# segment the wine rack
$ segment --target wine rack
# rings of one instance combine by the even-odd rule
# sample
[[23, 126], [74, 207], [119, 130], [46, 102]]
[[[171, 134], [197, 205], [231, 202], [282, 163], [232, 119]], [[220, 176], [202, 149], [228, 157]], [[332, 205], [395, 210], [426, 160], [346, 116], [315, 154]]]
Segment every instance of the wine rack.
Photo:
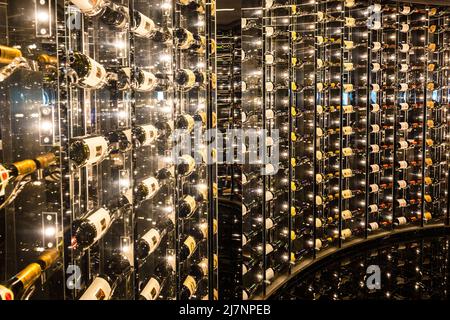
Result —
[[[215, 1], [134, 0], [130, 1], [26, 1], [2, 2], [0, 13], [7, 23], [2, 29], [1, 51], [0, 70], [1, 103], [6, 111], [2, 116], [2, 204], [1, 257], [1, 299], [59, 299], [78, 300], [141, 299], [217, 299], [217, 167], [212, 158], [216, 153], [215, 142], [209, 143], [216, 129], [216, 50]], [[19, 288], [15, 286], [14, 274], [24, 268], [39, 274]]]
[[[300, 1], [268, 0], [249, 3], [243, 11], [242, 31], [243, 51], [242, 75], [244, 92], [242, 99], [243, 111], [256, 115], [247, 128], [279, 130], [279, 169], [275, 175], [261, 174], [258, 168], [243, 165], [243, 179], [250, 175], [259, 181], [253, 185], [243, 185], [243, 213], [260, 216], [262, 221], [278, 215], [286, 220], [271, 231], [262, 232], [255, 241], [261, 244], [260, 270], [270, 270], [270, 276], [259, 270], [259, 276], [248, 276], [244, 266], [243, 298], [262, 298], [269, 295], [287, 279], [326, 254], [366, 239], [413, 228], [448, 224], [449, 215], [448, 184], [448, 161], [448, 89], [446, 85], [446, 46], [448, 7], [398, 1], [358, 1], [348, 0], [304, 2]], [[267, 246], [278, 240], [274, 234], [286, 234], [286, 247], [281, 244], [275, 252], [279, 252], [279, 274], [273, 273], [273, 251], [266, 252]], [[253, 203], [252, 211], [246, 209], [248, 194], [260, 194], [261, 201]], [[243, 233], [245, 239], [249, 231], [244, 218]], [[244, 240], [243, 249], [245, 266], [247, 245]], [[263, 107], [251, 110], [254, 103]]]

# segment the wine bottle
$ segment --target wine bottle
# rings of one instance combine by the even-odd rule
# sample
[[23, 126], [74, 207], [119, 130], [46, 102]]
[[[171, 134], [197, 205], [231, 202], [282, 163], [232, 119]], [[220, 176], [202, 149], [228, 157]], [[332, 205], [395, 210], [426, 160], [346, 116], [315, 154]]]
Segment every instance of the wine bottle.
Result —
[[124, 278], [132, 269], [131, 264], [127, 256], [126, 256], [120, 252], [115, 251], [107, 262], [104, 273], [97, 276], [85, 291], [79, 300], [108, 300], [112, 297], [117, 286], [120, 280]]
[[[188, 299], [196, 293], [198, 284], [202, 279], [208, 275], [208, 259], [204, 258], [200, 263], [196, 264], [191, 267], [187, 277], [184, 281], [180, 293], [180, 300], [184, 300]], [[218, 264], [218, 258], [216, 254], [214, 254], [213, 267], [216, 271]]]
[[188, 218], [192, 216], [196, 211], [199, 205], [208, 199], [208, 188], [195, 188], [193, 195], [186, 195], [180, 199], [177, 206], [179, 211], [179, 218]]
[[107, 73], [105, 68], [100, 64], [91, 58], [84, 54], [79, 52], [72, 52], [69, 57], [69, 65], [72, 70], [76, 73], [76, 84], [82, 88], [93, 89], [99, 89], [106, 84]]
[[[181, 247], [179, 250], [179, 258], [181, 262], [187, 259], [192, 256], [192, 255], [196, 250], [200, 242], [208, 238], [208, 223], [201, 223], [201, 224], [193, 226], [189, 232], [183, 236], [183, 239]], [[217, 234], [218, 223], [214, 218], [213, 223], [213, 234]]]
[[130, 18], [129, 15], [128, 8], [111, 2], [109, 5], [105, 6], [102, 13], [100, 17], [100, 21], [105, 24], [119, 31], [126, 31], [128, 27]]
[[185, 154], [178, 158], [177, 163], [177, 173], [181, 175], [183, 177], [187, 177], [191, 175], [194, 172], [196, 164], [195, 159], [190, 155]]
[[120, 152], [124, 153], [130, 151], [132, 147], [132, 131], [131, 129], [128, 129], [124, 130], [119, 130], [113, 131], [108, 134], [108, 139], [109, 145], [112, 150], [116, 152]]
[[179, 0], [178, 3], [188, 10], [191, 11], [195, 11], [199, 13], [204, 14], [205, 12], [205, 6], [206, 8], [205, 0]]
[[109, 142], [105, 137], [101, 136], [91, 136], [84, 138], [76, 138], [70, 145], [69, 151], [69, 155], [70, 159], [74, 162], [77, 167], [81, 167], [89, 165], [94, 165], [100, 162], [108, 155], [109, 151]]
[[140, 259], [145, 259], [155, 251], [158, 247], [162, 239], [174, 229], [175, 225], [175, 217], [173, 213], [171, 213], [163, 218], [157, 225], [157, 226], [152, 228], [148, 231], [138, 240], [137, 249], [137, 257]]
[[139, 300], [156, 300], [167, 282], [172, 273], [176, 270], [174, 257], [168, 257], [161, 260], [155, 268], [154, 273], [146, 283], [140, 293]]
[[58, 260], [60, 253], [56, 247], [45, 251], [32, 263], [28, 265], [20, 272], [13, 277], [4, 284], [0, 286], [0, 300], [21, 300], [25, 298], [30, 294], [30, 290], [39, 278], [41, 277], [42, 273], [52, 267]]

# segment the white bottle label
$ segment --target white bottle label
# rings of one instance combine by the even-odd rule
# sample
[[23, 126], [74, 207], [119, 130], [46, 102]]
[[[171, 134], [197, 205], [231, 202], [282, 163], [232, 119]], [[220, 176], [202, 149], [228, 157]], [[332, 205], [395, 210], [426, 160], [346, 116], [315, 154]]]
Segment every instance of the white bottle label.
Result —
[[266, 118], [267, 120], [271, 120], [275, 118], [275, 114], [273, 110], [271, 109], [267, 109], [266, 112]]
[[400, 67], [400, 72], [406, 73], [407, 71], [408, 73], [409, 68], [408, 64], [401, 64]]
[[407, 103], [400, 103], [401, 110], [404, 111], [408, 110], [409, 108], [409, 104]]
[[370, 192], [374, 193], [379, 191], [379, 186], [376, 184], [372, 184], [369, 186], [371, 191]]
[[352, 233], [350, 229], [343, 229], [341, 233], [342, 239], [344, 240], [350, 237], [351, 237]]
[[157, 83], [157, 79], [153, 73], [142, 70], [141, 71], [140, 70], [142, 77], [141, 81], [137, 84], [136, 90], [140, 92], [147, 92], [151, 91], [155, 88]]
[[[378, 104], [371, 104], [371, 112], [375, 113], [380, 111], [380, 105]], [[379, 89], [379, 86], [378, 87]]]
[[101, 7], [104, 5], [104, 1], [102, 0], [71, 0], [71, 2], [79, 8], [81, 12], [91, 13], [91, 12], [97, 8]]
[[409, 123], [407, 122], [401, 122], [399, 123], [400, 125], [400, 130], [405, 130], [409, 129]]
[[265, 59], [266, 64], [271, 65], [274, 63], [274, 56], [270, 54], [266, 54]]
[[86, 56], [88, 59], [90, 63], [90, 67], [88, 73], [85, 77], [80, 80], [80, 83], [85, 86], [92, 88], [97, 88], [101, 86], [105, 81], [107, 74], [105, 68], [99, 63], [91, 58]]
[[266, 191], [266, 202], [271, 201], [274, 199], [274, 194], [270, 191]]
[[353, 150], [351, 148], [347, 147], [345, 148], [343, 148], [343, 155], [347, 157], [348, 156], [354, 155], [353, 154]]
[[343, 127], [343, 134], [346, 135], [350, 135], [354, 132], [353, 131], [351, 126], [347, 126]]
[[369, 205], [369, 212], [372, 213], [378, 212], [378, 206], [375, 204], [371, 204], [373, 205]]
[[271, 244], [267, 243], [266, 246], [266, 255], [267, 255], [273, 252], [274, 250], [273, 246]]
[[152, 278], [151, 278], [146, 285], [140, 294], [141, 296], [145, 297], [146, 300], [156, 300], [160, 293], [161, 289], [161, 287], [159, 283], [156, 279]]
[[399, 207], [406, 207], [407, 205], [407, 203], [405, 199], [397, 199], [397, 201], [399, 205]]
[[404, 140], [399, 142], [400, 149], [404, 149], [408, 148], [408, 142]]
[[265, 225], [266, 229], [267, 230], [268, 230], [274, 227], [274, 222], [271, 218], [267, 218], [266, 221]]
[[372, 133], [376, 133], [380, 132], [380, 128], [378, 124], [373, 124], [372, 126], [371, 124], [372, 132]]
[[410, 47], [409, 44], [401, 44], [400, 50], [402, 53], [406, 53], [410, 51]]
[[354, 110], [353, 106], [351, 105], [344, 105], [343, 108], [344, 113], [352, 113]]
[[401, 14], [403, 15], [407, 15], [411, 13], [411, 7], [409, 6], [403, 6], [401, 10], [400, 11]]
[[98, 241], [106, 232], [110, 226], [111, 220], [110, 212], [104, 208], [101, 208], [96, 211], [87, 217], [87, 219], [91, 224], [95, 226], [96, 232], [96, 237], [94, 238], [94, 242]]
[[160, 188], [158, 180], [154, 177], [150, 177], [142, 181], [142, 184], [147, 188], [148, 192], [149, 193], [145, 196], [147, 200], [152, 198], [155, 196], [159, 189]]
[[382, 47], [381, 43], [379, 42], [374, 42], [373, 44], [372, 51], [375, 52], [379, 51]]
[[272, 82], [268, 81], [267, 83], [266, 81], [266, 91], [269, 92], [273, 92], [274, 90], [274, 84]]
[[399, 161], [399, 168], [401, 169], [405, 169], [409, 166], [408, 165], [407, 161]]
[[410, 29], [410, 28], [409, 24], [405, 23], [404, 22], [401, 26], [401, 30], [399, 30], [403, 33], [407, 33]]
[[100, 277], [96, 277], [91, 284], [80, 298], [80, 300], [109, 300], [112, 292], [112, 289], [109, 283], [104, 279]]
[[316, 239], [315, 244], [315, 248], [316, 250], [320, 250], [322, 248], [323, 244], [321, 240], [320, 239]]
[[266, 36], [268, 37], [272, 37], [274, 35], [275, 31], [273, 27], [268, 26], [268, 27], [265, 28], [266, 32]]
[[152, 229], [147, 232], [147, 233], [143, 235], [141, 239], [145, 241], [148, 244], [149, 248], [149, 254], [153, 253], [155, 251], [159, 244], [161, 239], [161, 236], [158, 230], [157, 230], [153, 228]]
[[407, 220], [406, 217], [399, 217], [398, 219], [397, 217], [397, 222], [398, 220], [399, 225], [403, 225], [407, 224]]
[[373, 153], [377, 153], [381, 150], [380, 149], [379, 145], [375, 144], [374, 144], [370, 146], [371, 152]]

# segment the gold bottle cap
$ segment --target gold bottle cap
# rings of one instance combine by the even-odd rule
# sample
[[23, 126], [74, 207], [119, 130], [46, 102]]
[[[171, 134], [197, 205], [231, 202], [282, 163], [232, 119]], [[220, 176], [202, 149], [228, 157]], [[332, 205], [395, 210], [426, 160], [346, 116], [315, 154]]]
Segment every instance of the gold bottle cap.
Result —
[[15, 276], [23, 285], [25, 291], [31, 286], [34, 284], [37, 279], [41, 276], [42, 270], [40, 264], [36, 263], [32, 263], [27, 266]]

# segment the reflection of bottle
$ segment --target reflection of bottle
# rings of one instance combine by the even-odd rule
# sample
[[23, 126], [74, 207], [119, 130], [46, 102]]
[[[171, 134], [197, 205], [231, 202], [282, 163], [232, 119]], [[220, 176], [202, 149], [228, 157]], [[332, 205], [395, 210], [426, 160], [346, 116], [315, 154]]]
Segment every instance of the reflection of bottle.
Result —
[[103, 23], [116, 29], [121, 31], [125, 31], [128, 27], [129, 19], [128, 9], [123, 6], [113, 3], [109, 3], [111, 4], [105, 7], [101, 16], [100, 19]]
[[169, 257], [165, 259], [155, 267], [155, 270], [153, 274], [147, 282], [144, 287], [140, 293], [139, 300], [156, 300], [160, 294], [165, 284], [168, 280], [172, 273], [176, 270], [174, 265], [175, 261], [175, 257]]
[[8, 47], [6, 46], [0, 45], [0, 64], [10, 64], [14, 59], [18, 57], [22, 57], [22, 54], [20, 50], [15, 48]]
[[108, 134], [108, 140], [112, 149], [119, 152], [126, 152], [131, 150], [132, 144], [132, 133], [131, 129], [126, 129], [128, 130], [117, 130], [112, 132]]
[[171, 232], [175, 228], [174, 214], [169, 214], [161, 221], [156, 226], [152, 228], [148, 231], [138, 240], [137, 251], [137, 257], [140, 259], [145, 259], [157, 249], [160, 243], [164, 236]]
[[195, 164], [196, 166], [195, 159], [191, 156], [186, 154], [178, 158], [177, 165], [177, 171], [181, 176], [186, 177], [193, 173], [195, 169]]
[[141, 201], [148, 200], [154, 198], [161, 188], [164, 181], [173, 177], [174, 177], [174, 166], [167, 168], [163, 168], [157, 171], [154, 176], [149, 177], [140, 182], [136, 189], [135, 196], [136, 194], [136, 200], [140, 202]]
[[158, 83], [158, 80], [154, 74], [150, 72], [142, 70], [139, 70], [136, 76], [136, 82], [135, 89], [140, 92], [148, 92], [153, 91], [156, 87]]
[[[204, 12], [205, 14], [205, 0], [179, 0], [178, 3], [180, 4], [188, 10], [191, 11], [196, 11], [203, 14]], [[213, 10], [210, 11], [213, 12]]]
[[204, 53], [206, 48], [206, 38], [198, 34], [193, 34], [188, 30], [183, 28], [179, 28], [174, 31], [174, 37], [176, 38], [178, 47], [183, 50], [192, 50], [198, 53]]
[[137, 126], [133, 128], [133, 133], [135, 140], [135, 145], [138, 147], [147, 146], [152, 144], [158, 137], [158, 129], [154, 126], [150, 124], [149, 125], [145, 125]]
[[59, 253], [58, 249], [54, 248], [45, 251], [32, 263], [27, 266], [21, 271], [3, 285], [0, 285], [0, 300], [19, 300], [27, 296], [28, 291], [41, 276], [44, 271], [48, 269], [56, 263], [59, 257]]
[[106, 82], [107, 73], [104, 67], [93, 59], [82, 53], [75, 52], [70, 55], [69, 60], [69, 66], [76, 72], [78, 80], [77, 83], [80, 87], [92, 89], [98, 89], [102, 87]]
[[95, 136], [93, 137], [81, 138], [77, 139], [71, 143], [69, 151], [69, 155], [71, 160], [79, 167], [88, 165], [92, 165], [96, 164], [104, 159], [107, 155], [109, 146], [108, 142], [105, 137], [101, 136]]
[[114, 252], [111, 257], [107, 262], [104, 273], [96, 277], [83, 294], [80, 298], [80, 300], [109, 300], [112, 296], [116, 287], [117, 287], [118, 282], [132, 270], [131, 264], [129, 260], [126, 256], [119, 252]]

